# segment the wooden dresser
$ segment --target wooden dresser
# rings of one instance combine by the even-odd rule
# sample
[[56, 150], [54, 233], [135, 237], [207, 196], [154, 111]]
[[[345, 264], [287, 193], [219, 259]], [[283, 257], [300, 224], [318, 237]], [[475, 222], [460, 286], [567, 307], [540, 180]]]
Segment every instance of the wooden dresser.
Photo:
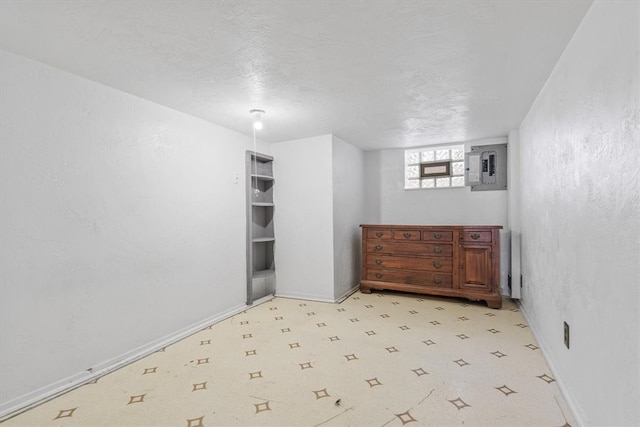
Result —
[[370, 293], [372, 289], [385, 289], [444, 296], [462, 297], [473, 300], [484, 300], [490, 308], [501, 308], [502, 300], [499, 290], [500, 266], [499, 231], [502, 226], [427, 226], [405, 225], [362, 225], [362, 275], [360, 286], [361, 292]]

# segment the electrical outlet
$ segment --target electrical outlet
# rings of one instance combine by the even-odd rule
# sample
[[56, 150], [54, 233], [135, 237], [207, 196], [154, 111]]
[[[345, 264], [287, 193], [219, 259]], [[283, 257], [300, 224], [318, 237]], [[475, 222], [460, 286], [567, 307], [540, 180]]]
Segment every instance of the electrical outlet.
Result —
[[564, 343], [568, 350], [570, 347], [570, 328], [566, 321], [564, 323]]

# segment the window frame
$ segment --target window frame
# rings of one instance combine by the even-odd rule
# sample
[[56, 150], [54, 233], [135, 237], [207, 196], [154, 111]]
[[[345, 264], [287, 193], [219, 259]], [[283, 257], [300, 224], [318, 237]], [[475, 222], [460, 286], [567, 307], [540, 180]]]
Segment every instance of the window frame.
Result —
[[[451, 166], [452, 160], [447, 161], [429, 162], [422, 162], [419, 164], [420, 168], [420, 179], [424, 178], [437, 177], [451, 177]], [[425, 172], [426, 169], [430, 167], [435, 168], [442, 167], [442, 166], [446, 167], [444, 172]]]

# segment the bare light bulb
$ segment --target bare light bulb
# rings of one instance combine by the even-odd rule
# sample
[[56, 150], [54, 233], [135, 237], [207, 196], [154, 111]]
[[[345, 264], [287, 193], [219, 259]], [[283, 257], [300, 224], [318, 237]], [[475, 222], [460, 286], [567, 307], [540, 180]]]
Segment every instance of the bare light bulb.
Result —
[[249, 111], [253, 119], [253, 126], [255, 130], [261, 130], [263, 127], [262, 119], [261, 118], [264, 113], [265, 115], [265, 110], [254, 109]]

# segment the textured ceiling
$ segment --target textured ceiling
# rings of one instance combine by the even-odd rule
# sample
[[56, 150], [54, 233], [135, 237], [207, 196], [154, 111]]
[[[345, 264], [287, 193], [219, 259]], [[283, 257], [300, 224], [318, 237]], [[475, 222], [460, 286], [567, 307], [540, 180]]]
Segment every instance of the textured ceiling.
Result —
[[0, 40], [2, 48], [247, 134], [251, 134], [250, 108], [266, 109], [265, 128], [259, 138], [273, 142], [332, 133], [363, 149], [391, 148], [460, 141], [506, 135], [509, 130], [518, 127], [590, 5], [591, 1], [244, 1], [1, 1], [0, 6]]

